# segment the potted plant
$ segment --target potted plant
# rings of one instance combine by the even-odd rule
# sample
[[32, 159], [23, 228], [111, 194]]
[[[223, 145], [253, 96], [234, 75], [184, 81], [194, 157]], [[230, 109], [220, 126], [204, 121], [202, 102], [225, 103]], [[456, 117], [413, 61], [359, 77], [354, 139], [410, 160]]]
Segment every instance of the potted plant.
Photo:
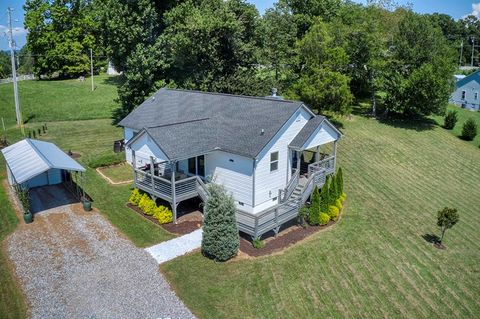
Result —
[[84, 209], [86, 211], [91, 211], [92, 207], [91, 205], [91, 201], [86, 197], [82, 197], [83, 210]]
[[31, 212], [30, 211], [29, 192], [28, 188], [17, 185], [16, 184], [15, 189], [15, 190], [19, 200], [24, 212], [23, 216], [25, 223], [30, 224], [33, 220], [33, 216]]

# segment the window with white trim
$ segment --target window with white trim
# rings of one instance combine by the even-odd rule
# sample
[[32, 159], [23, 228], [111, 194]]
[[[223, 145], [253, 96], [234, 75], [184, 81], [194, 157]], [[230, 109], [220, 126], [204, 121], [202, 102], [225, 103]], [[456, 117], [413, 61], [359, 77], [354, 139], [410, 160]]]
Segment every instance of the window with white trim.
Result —
[[270, 172], [277, 171], [278, 169], [278, 164], [279, 152], [277, 151], [275, 152], [270, 153]]
[[466, 97], [466, 91], [462, 91], [461, 98], [463, 101]]
[[474, 95], [474, 100], [478, 100], [478, 92], [475, 92]]

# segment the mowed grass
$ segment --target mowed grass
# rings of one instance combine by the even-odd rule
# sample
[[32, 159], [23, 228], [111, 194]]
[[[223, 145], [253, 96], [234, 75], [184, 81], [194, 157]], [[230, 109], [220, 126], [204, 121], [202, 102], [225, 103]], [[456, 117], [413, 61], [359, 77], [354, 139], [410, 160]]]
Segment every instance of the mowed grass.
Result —
[[[77, 120], [105, 118], [111, 117], [112, 111], [119, 105], [114, 101], [117, 97], [117, 85], [119, 81], [119, 77], [111, 77], [103, 74], [94, 77], [94, 82], [96, 87], [95, 91], [91, 92], [91, 83], [88, 77], [83, 83], [76, 79], [68, 80], [40, 80], [22, 81], [18, 82], [19, 90], [21, 112], [24, 122], [41, 122], [54, 121]], [[0, 84], [0, 117], [4, 117], [7, 126], [14, 125], [16, 122], [13, 92], [13, 84]]]
[[[343, 168], [348, 197], [345, 213], [337, 225], [278, 255], [250, 260], [215, 263], [196, 253], [175, 260], [160, 266], [179, 296], [195, 314], [202, 318], [378, 318], [383, 317], [410, 318], [477, 318], [480, 313], [480, 191], [480, 149], [451, 135], [451, 133], [439, 127], [423, 130], [421, 126], [414, 129], [393, 127], [371, 119], [355, 116], [352, 121], [346, 121], [343, 131], [345, 135], [338, 149], [338, 161]], [[421, 236], [428, 234], [439, 234], [436, 224], [436, 212], [445, 206], [457, 207], [460, 215], [460, 222], [446, 234], [447, 250], [437, 250]]]
[[[8, 260], [4, 246], [0, 245], [0, 318], [26, 318], [26, 307], [21, 290], [16, 281], [12, 271], [12, 267]], [[0, 243], [14, 230], [19, 221], [8, 199], [8, 196], [4, 188], [0, 186]], [[2, 168], [0, 172], [0, 180], [3, 181], [6, 177], [4, 167], [5, 163], [3, 159], [0, 159], [0, 164]]]
[[109, 178], [115, 183], [118, 183], [133, 180], [132, 169], [130, 165], [124, 163], [122, 164], [105, 167], [100, 169], [103, 174]]
[[[480, 112], [476, 111], [472, 111], [460, 108], [453, 105], [449, 105], [447, 110], [452, 110], [457, 111], [458, 120], [453, 130], [449, 130], [454, 136], [461, 137], [463, 125], [467, 119], [471, 118], [474, 119], [478, 127], [478, 131], [477, 135], [473, 141], [467, 142], [480, 147]], [[444, 124], [444, 120], [443, 116], [435, 116], [431, 118], [434, 118], [440, 126]]]

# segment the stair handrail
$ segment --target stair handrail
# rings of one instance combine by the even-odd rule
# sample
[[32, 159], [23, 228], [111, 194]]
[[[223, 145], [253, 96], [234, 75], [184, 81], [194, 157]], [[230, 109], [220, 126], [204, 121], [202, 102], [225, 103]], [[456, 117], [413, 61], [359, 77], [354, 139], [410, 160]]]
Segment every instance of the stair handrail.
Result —
[[280, 190], [280, 196], [279, 200], [281, 203], [287, 201], [290, 197], [293, 192], [298, 185], [299, 184], [300, 170], [298, 169], [294, 169], [294, 171], [288, 183], [285, 188]]

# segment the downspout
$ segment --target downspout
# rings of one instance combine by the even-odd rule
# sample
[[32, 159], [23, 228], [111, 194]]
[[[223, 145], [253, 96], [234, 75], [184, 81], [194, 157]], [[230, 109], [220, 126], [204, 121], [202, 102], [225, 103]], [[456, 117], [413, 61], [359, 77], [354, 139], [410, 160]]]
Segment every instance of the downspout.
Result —
[[253, 159], [252, 177], [252, 210], [255, 206], [255, 191], [256, 193], [255, 185], [255, 181], [256, 163], [256, 158]]

